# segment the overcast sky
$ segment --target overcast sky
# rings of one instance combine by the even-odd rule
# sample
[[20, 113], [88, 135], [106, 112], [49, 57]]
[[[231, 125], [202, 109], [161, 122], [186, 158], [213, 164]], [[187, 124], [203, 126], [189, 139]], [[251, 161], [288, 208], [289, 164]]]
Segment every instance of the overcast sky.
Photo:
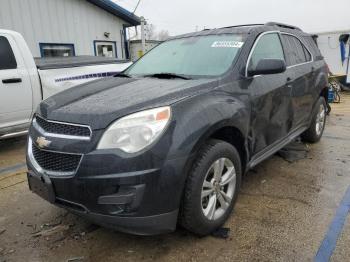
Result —
[[[275, 21], [292, 24], [301, 27], [304, 31], [311, 32], [329, 31], [346, 29], [350, 29], [350, 0], [210, 0], [146, 0], [142, 0], [136, 12], [137, 15], [145, 17], [148, 22], [155, 25], [157, 31], [164, 29], [168, 31], [172, 35], [195, 31], [197, 25], [200, 31], [204, 27], [211, 28], [250, 23], [263, 23], [267, 21]], [[138, 1], [138, 0], [112, 0], [132, 12]]]

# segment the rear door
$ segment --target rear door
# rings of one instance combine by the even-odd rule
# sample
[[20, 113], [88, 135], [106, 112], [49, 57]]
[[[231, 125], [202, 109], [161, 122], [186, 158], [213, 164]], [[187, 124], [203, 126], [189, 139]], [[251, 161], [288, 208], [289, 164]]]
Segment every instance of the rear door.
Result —
[[23, 59], [14, 39], [9, 34], [0, 34], [0, 128], [14, 126], [23, 124], [29, 121], [32, 111], [32, 91], [29, 76], [25, 67]]
[[[251, 97], [251, 135], [252, 141], [251, 150], [253, 154], [258, 153], [267, 147], [287, 136], [291, 129], [292, 124], [291, 103], [290, 94], [291, 90], [286, 84], [286, 73], [279, 73], [281, 74], [259, 75], [247, 80], [249, 86]], [[248, 61], [247, 69], [253, 69], [261, 59], [278, 59], [285, 60], [279, 32], [267, 32], [259, 36], [252, 49]]]
[[291, 34], [282, 33], [283, 44], [286, 56], [288, 84], [290, 86], [293, 104], [293, 129], [297, 129], [305, 125], [309, 118], [313, 103], [313, 86], [315, 69], [312, 64], [312, 55], [299, 38]]

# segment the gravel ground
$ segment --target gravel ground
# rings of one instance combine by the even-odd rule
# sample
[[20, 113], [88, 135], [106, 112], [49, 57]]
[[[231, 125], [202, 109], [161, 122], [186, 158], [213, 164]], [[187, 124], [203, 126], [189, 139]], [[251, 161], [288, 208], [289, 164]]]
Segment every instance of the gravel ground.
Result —
[[[48, 203], [29, 191], [25, 174], [25, 167], [6, 173], [0, 173], [0, 261], [157, 261], [276, 261], [312, 261], [326, 233], [341, 200], [350, 183], [350, 97], [345, 97], [345, 103], [334, 105], [322, 141], [311, 146], [306, 158], [290, 163], [278, 156], [274, 156], [262, 163], [244, 177], [241, 190], [235, 210], [225, 225], [230, 230], [228, 239], [211, 237], [199, 238], [181, 229], [171, 234], [149, 237], [143, 237], [124, 234], [95, 226], [82, 219]], [[0, 142], [0, 169], [25, 162], [25, 137]], [[332, 258], [333, 261], [347, 261], [350, 256], [350, 219], [348, 218]]]

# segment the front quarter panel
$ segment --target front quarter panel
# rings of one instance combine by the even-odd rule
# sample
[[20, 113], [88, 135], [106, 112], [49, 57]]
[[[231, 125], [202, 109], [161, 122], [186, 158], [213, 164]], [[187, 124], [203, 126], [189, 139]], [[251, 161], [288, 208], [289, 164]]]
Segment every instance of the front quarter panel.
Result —
[[248, 132], [249, 118], [249, 104], [243, 101], [247, 100], [248, 95], [234, 92], [232, 86], [228, 85], [227, 87], [219, 88], [203, 95], [197, 96], [177, 104], [173, 106], [173, 114], [176, 125], [173, 135], [173, 142], [169, 153], [171, 158], [181, 157], [185, 155], [193, 155], [208, 137], [221, 128], [231, 126], [240, 130], [241, 133], [245, 138]]

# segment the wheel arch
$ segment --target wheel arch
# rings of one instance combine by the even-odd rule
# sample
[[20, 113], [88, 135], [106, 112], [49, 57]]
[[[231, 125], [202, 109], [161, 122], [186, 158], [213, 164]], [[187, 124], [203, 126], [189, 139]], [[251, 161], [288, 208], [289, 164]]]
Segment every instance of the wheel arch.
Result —
[[192, 150], [193, 159], [192, 157], [191, 162], [186, 165], [188, 166], [187, 171], [189, 169], [196, 157], [196, 154], [201, 147], [210, 139], [216, 139], [224, 141], [230, 144], [236, 148], [240, 156], [241, 160], [242, 172], [244, 173], [246, 170], [246, 166], [248, 162], [249, 158], [248, 148], [247, 150], [246, 136], [244, 136], [244, 132], [239, 128], [231, 123], [228, 123], [225, 121], [219, 123], [214, 126], [199, 138]]
[[[201, 137], [197, 142], [193, 149], [194, 153], [191, 158], [186, 165], [186, 184], [189, 177], [190, 172], [191, 168], [199, 155], [200, 149], [210, 140], [219, 140], [224, 141], [234, 146], [238, 152], [240, 157], [242, 172], [241, 174], [244, 174], [246, 166], [247, 153], [246, 152], [245, 145], [246, 145], [243, 133], [240, 129], [233, 125], [229, 125], [224, 123], [219, 123], [213, 128], [212, 128]], [[183, 217], [185, 213], [184, 209], [185, 205], [184, 204], [184, 200], [186, 196], [186, 185], [184, 185], [182, 191], [179, 209], [179, 224], [183, 226]]]
[[221, 140], [226, 142], [230, 144], [236, 148], [240, 156], [242, 171], [244, 172], [246, 168], [248, 157], [246, 146], [245, 139], [241, 131], [237, 128], [233, 126], [227, 126], [219, 129], [212, 133], [209, 139], [211, 138]]

